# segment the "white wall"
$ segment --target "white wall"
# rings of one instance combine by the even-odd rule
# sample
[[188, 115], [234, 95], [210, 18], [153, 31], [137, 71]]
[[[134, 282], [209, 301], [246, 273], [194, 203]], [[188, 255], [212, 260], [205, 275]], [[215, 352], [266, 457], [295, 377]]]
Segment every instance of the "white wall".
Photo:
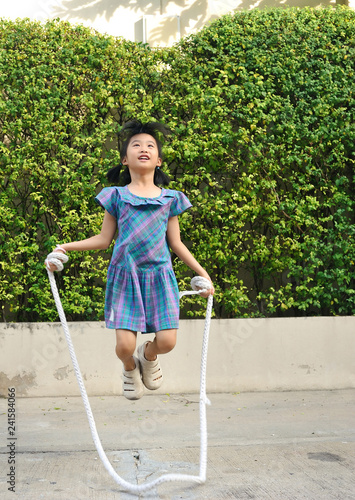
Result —
[[[212, 320], [207, 367], [207, 391], [214, 392], [332, 389], [355, 388], [355, 317], [317, 317], [312, 318]], [[2, 324], [0, 326], [0, 397], [6, 395], [9, 387], [15, 387], [18, 396], [65, 396], [78, 395], [79, 391], [61, 325], [56, 323]], [[114, 354], [115, 338], [114, 331], [106, 329], [102, 322], [69, 323], [76, 353], [89, 395], [110, 395], [121, 394], [121, 363]], [[180, 326], [177, 346], [172, 352], [161, 357], [164, 381], [159, 393], [199, 392], [200, 359], [204, 324], [204, 320], [182, 320]], [[138, 344], [152, 337], [139, 335]]]
[[[133, 41], [142, 41], [142, 16], [150, 16], [147, 20], [147, 40], [152, 46], [173, 44], [178, 39], [178, 24], [176, 18], [163, 16], [180, 16], [181, 35], [185, 36], [202, 28], [205, 24], [214, 19], [233, 10], [239, 10], [280, 6], [307, 6], [334, 5], [347, 0], [173, 0], [48, 0], [16, 0], [12, 2], [3, 0], [0, 4], [0, 16], [12, 19], [28, 17], [42, 21], [53, 18], [68, 20], [73, 23], [80, 23], [94, 28], [100, 32], [116, 36], [120, 36]], [[355, 4], [355, 0], [349, 1]]]

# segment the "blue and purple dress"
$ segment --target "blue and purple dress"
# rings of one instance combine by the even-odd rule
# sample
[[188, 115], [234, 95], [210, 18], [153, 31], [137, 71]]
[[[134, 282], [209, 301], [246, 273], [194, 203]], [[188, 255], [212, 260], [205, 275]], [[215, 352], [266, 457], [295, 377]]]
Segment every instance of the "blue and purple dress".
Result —
[[94, 200], [117, 219], [118, 235], [108, 270], [105, 305], [105, 320], [107, 328], [124, 329], [146, 333], [156, 332], [161, 330], [178, 328], [179, 320], [179, 291], [172, 265], [166, 234], [169, 218], [180, 214], [193, 205], [182, 192], [163, 188], [160, 196], [153, 198], [146, 198], [134, 195], [126, 187], [105, 187]]

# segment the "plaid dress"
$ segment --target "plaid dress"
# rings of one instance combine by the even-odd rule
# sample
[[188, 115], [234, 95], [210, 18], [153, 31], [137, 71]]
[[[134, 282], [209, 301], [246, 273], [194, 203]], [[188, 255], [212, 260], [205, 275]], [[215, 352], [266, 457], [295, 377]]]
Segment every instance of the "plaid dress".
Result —
[[136, 196], [126, 186], [104, 188], [94, 200], [117, 219], [118, 235], [108, 270], [105, 305], [105, 320], [107, 328], [124, 329], [146, 333], [156, 332], [161, 330], [178, 328], [179, 320], [179, 298], [177, 281], [172, 266], [171, 257], [166, 236], [167, 227], [169, 218], [180, 214], [193, 205], [182, 192], [162, 188], [162, 194], [155, 198], [147, 198]]

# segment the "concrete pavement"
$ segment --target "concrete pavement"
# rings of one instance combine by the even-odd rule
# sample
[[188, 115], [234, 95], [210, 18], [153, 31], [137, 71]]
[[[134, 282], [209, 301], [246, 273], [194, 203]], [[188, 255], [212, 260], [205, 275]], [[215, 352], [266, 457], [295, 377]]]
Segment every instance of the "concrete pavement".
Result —
[[[77, 397], [16, 398], [16, 411], [15, 440], [10, 440], [8, 420], [8, 399], [0, 399], [0, 498], [34, 500], [44, 499], [57, 500], [96, 499], [100, 500], [145, 498], [154, 499], [204, 499], [339, 500], [355, 500], [355, 389], [327, 391], [269, 392], [209, 394], [212, 405], [207, 408], [208, 434], [208, 452], [207, 481], [203, 486], [184, 482], [165, 483], [139, 497], [121, 491], [102, 465], [93, 444], [82, 401]], [[90, 397], [90, 401], [103, 447], [118, 474], [126, 480], [135, 484], [151, 480], [167, 472], [199, 475], [199, 395], [195, 394], [145, 395], [140, 401], [130, 402], [121, 396]], [[15, 480], [15, 492], [8, 491], [11, 472]], [[11, 470], [9, 462], [14, 457], [16, 470]], [[13, 454], [8, 443], [14, 444]]]

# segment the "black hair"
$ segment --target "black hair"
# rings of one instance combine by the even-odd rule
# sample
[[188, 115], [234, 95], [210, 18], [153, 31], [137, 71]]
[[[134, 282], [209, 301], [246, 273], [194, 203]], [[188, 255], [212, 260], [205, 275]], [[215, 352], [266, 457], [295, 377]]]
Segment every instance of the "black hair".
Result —
[[[129, 142], [135, 135], [142, 134], [149, 134], [154, 138], [157, 144], [159, 157], [162, 158], [162, 144], [158, 136], [162, 134], [165, 139], [171, 132], [171, 130], [163, 124], [158, 122], [153, 122], [143, 123], [137, 120], [134, 120], [126, 123], [120, 131], [120, 139], [123, 141], [120, 150], [120, 155], [121, 161], [125, 158]], [[123, 166], [121, 162], [119, 165], [110, 169], [107, 174], [107, 179], [112, 183], [125, 185], [131, 183], [131, 177], [127, 165], [123, 171], [122, 170]], [[169, 176], [162, 171], [160, 167], [156, 167], [154, 174], [154, 184], [159, 185], [168, 186], [170, 182]]]

